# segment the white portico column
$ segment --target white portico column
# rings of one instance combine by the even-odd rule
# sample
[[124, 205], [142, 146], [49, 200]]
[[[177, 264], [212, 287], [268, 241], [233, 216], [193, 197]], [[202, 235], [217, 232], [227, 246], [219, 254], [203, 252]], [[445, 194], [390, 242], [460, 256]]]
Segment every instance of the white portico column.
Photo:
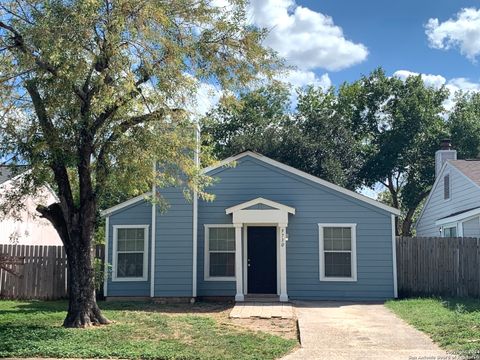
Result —
[[235, 231], [235, 266], [236, 286], [236, 290], [235, 301], [244, 301], [243, 284], [243, 273], [242, 266], [243, 262], [242, 257], [242, 240], [241, 242], [242, 234], [242, 223], [234, 223]]
[[286, 229], [288, 224], [278, 224], [280, 232], [280, 289], [280, 293], [279, 300], [282, 302], [288, 302], [287, 287], [287, 282], [286, 259], [286, 254], [287, 236]]

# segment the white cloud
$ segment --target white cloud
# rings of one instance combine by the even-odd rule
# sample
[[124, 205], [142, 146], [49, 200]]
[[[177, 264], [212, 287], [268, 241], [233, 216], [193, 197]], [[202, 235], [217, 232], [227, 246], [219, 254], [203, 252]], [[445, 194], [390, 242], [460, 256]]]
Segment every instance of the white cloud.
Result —
[[[425, 74], [421, 74], [422, 79], [427, 86], [432, 86], [436, 88], [440, 87], [446, 83], [446, 79], [443, 76], [439, 75]], [[401, 79], [404, 80], [410, 76], [417, 76], [420, 74], [418, 73], [406, 70], [397, 70], [393, 75], [393, 76]]]
[[277, 79], [290, 84], [295, 88], [304, 86], [308, 85], [312, 85], [317, 87], [321, 87], [326, 91], [332, 84], [328, 74], [329, 73], [325, 73], [319, 77], [312, 71], [291, 70], [286, 73], [278, 76]]
[[196, 97], [193, 101], [192, 111], [196, 116], [200, 117], [204, 115], [215, 106], [216, 106], [223, 93], [220, 89], [211, 84], [203, 83], [198, 84]]
[[319, 12], [314, 11], [302, 6], [297, 6], [294, 0], [252, 0], [250, 10], [253, 23], [270, 30], [265, 44], [276, 51], [290, 63], [302, 70], [309, 70], [317, 68], [321, 68], [331, 71], [335, 71], [347, 68], [363, 61], [368, 57], [368, 49], [362, 43], [354, 43], [346, 38], [341, 27], [335, 25], [332, 18]]
[[[473, 82], [466, 78], [453, 78], [448, 80], [444, 77], [440, 75], [426, 74], [421, 74], [422, 79], [426, 85], [431, 86], [435, 88], [439, 88], [444, 85], [450, 91], [450, 95], [444, 104], [444, 105], [447, 110], [451, 110], [455, 104], [454, 99], [455, 92], [462, 91], [466, 92], [469, 91], [477, 92], [480, 91], [480, 83]], [[398, 70], [392, 75], [404, 80], [409, 76], [416, 76], [420, 74], [418, 73], [406, 70]]]
[[429, 19], [425, 27], [430, 47], [437, 49], [442, 49], [446, 50], [457, 47], [459, 48], [462, 55], [466, 56], [469, 60], [474, 61], [480, 53], [480, 10], [473, 8], [464, 8], [457, 13], [455, 18], [451, 18], [444, 22], [440, 22], [438, 18], [433, 18]]

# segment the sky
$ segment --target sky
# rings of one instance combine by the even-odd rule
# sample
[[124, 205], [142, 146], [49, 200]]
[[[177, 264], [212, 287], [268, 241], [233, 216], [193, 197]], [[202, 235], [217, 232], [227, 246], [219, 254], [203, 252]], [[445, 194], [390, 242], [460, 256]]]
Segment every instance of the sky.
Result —
[[[278, 0], [250, 0], [249, 21], [270, 31], [264, 45], [271, 47], [286, 60], [287, 64], [296, 67], [288, 75], [282, 75], [281, 79], [295, 86], [317, 85], [326, 88], [357, 80], [363, 75], [367, 75], [377, 67], [383, 67], [388, 76], [397, 76], [401, 78], [420, 73], [427, 84], [437, 87], [444, 85], [451, 91], [452, 99], [446, 103], [447, 109], [453, 106], [453, 93], [458, 90], [480, 91], [480, 0]], [[204, 114], [221, 95], [217, 92], [204, 94], [211, 87], [204, 84], [200, 92], [199, 112]], [[221, 6], [226, 0], [212, 0]]]

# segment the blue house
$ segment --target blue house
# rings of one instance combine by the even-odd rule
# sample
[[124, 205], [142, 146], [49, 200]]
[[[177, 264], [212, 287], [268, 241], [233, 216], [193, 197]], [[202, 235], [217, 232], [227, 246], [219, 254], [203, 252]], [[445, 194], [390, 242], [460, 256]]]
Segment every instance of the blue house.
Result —
[[[205, 173], [219, 180], [207, 191], [215, 195], [215, 201], [207, 202], [194, 199], [191, 203], [184, 198], [181, 189], [169, 188], [160, 190], [171, 207], [163, 213], [143, 195], [103, 211], [106, 221], [106, 250], [108, 263], [112, 264], [112, 276], [107, 279], [104, 287], [106, 298], [125, 297], [150, 297], [160, 299], [230, 298], [241, 301], [260, 294], [268, 294], [282, 302], [290, 299], [335, 300], [377, 300], [397, 297], [394, 223], [398, 210], [256, 153], [247, 151], [224, 160], [214, 166], [204, 169]], [[232, 163], [236, 166], [225, 166]]]

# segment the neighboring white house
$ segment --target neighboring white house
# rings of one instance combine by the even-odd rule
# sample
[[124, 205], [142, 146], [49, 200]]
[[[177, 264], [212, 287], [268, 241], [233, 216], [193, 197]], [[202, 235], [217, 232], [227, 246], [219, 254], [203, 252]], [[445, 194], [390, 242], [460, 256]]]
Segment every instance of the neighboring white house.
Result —
[[[49, 221], [40, 218], [36, 210], [37, 204], [48, 205], [56, 201], [56, 196], [48, 186], [43, 186], [36, 195], [29, 196], [25, 201], [24, 208], [14, 215], [7, 215], [9, 216], [0, 215], [0, 244], [40, 245], [63, 245], [56, 231]], [[6, 193], [16, 186], [15, 181], [23, 174], [15, 175], [8, 166], [0, 166], [0, 198]]]
[[480, 237], [480, 159], [468, 160], [457, 160], [457, 151], [452, 149], [449, 141], [444, 141], [440, 150], [436, 152], [435, 161], [436, 180], [416, 223], [416, 236], [467, 237]]

